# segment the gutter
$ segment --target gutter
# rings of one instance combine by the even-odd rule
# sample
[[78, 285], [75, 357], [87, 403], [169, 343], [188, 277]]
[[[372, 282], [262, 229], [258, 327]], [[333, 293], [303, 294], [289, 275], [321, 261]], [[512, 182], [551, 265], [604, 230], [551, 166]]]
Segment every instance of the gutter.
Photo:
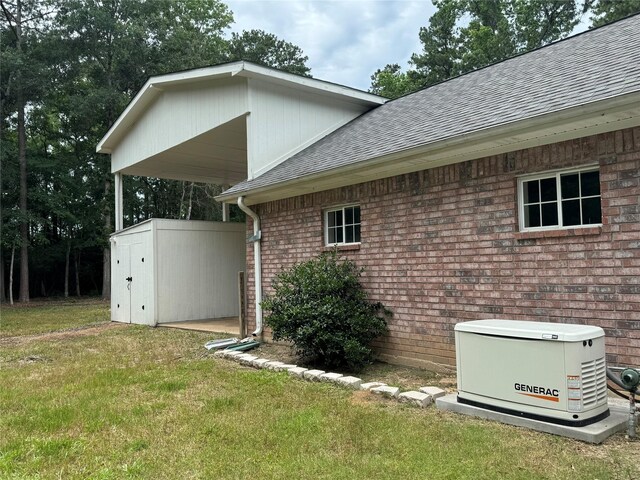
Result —
[[263, 326], [263, 316], [261, 303], [262, 299], [261, 250], [260, 238], [261, 240], [260, 220], [259, 216], [244, 204], [244, 195], [237, 198], [237, 203], [240, 209], [252, 218], [253, 222], [253, 236], [248, 240], [253, 243], [254, 257], [254, 271], [255, 293], [255, 306], [256, 328], [252, 335], [253, 337], [262, 336]]
[[[572, 122], [584, 122], [586, 118], [600, 120], [607, 115], [619, 118], [621, 113], [640, 108], [640, 90], [620, 96], [616, 96], [514, 121], [459, 134], [455, 136], [365, 159], [349, 164], [296, 177], [273, 184], [229, 192], [224, 192], [214, 198], [218, 201], [224, 202], [235, 199], [237, 195], [246, 195], [250, 193], [255, 203], [261, 203], [285, 197], [273, 193], [281, 189], [297, 186], [297, 191], [286, 196], [304, 195], [318, 190], [318, 181], [335, 177], [340, 178], [344, 183], [321, 188], [326, 189], [340, 187], [354, 183], [348, 176], [358, 175], [356, 183], [397, 175], [494, 154], [498, 151], [502, 153], [532, 146], [554, 143], [564, 139], [554, 138], [562, 135], [545, 133], [541, 136], [538, 131]], [[604, 132], [626, 127], [615, 126], [610, 118], [581, 128], [573, 128], [571, 138], [579, 138], [584, 135], [583, 130], [604, 125]], [[393, 163], [397, 164], [397, 171], [369, 177], [357, 174], [369, 171], [379, 166]], [[504, 142], [500, 146], [488, 147], [481, 145], [520, 136], [531, 132], [531, 137]], [[616, 120], [621, 122], [633, 119], [636, 124], [639, 118], [635, 112], [631, 117]], [[434, 157], [441, 157], [430, 165], [426, 160]], [[476, 147], [482, 146], [481, 151]]]

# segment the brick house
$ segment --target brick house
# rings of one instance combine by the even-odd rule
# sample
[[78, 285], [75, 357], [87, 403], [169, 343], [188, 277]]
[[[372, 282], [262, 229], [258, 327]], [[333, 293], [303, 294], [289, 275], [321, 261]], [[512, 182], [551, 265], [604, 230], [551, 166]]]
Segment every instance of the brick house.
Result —
[[[273, 276], [280, 270], [336, 245], [341, 254], [365, 267], [364, 282], [373, 299], [381, 301], [394, 312], [387, 337], [376, 344], [383, 360], [413, 365], [455, 364], [453, 327], [457, 322], [475, 319], [496, 318], [594, 324], [606, 329], [608, 361], [612, 364], [640, 365], [640, 16], [635, 16], [462, 76], [379, 106], [255, 179], [238, 184], [223, 194], [222, 201], [244, 196], [261, 220], [262, 287], [268, 292]], [[253, 246], [249, 245], [247, 271], [253, 275]], [[254, 306], [254, 288], [250, 288], [249, 303]]]
[[[394, 312], [388, 335], [375, 345], [384, 361], [430, 367], [455, 364], [453, 325], [461, 321], [492, 318], [593, 324], [605, 328], [608, 363], [640, 366], [640, 14], [453, 79], [392, 101], [324, 82], [269, 70], [243, 62], [151, 79], [98, 145], [98, 152], [112, 153], [112, 170], [116, 175], [116, 231], [122, 230], [122, 174], [220, 182], [231, 186], [216, 199], [225, 203], [236, 203], [247, 212], [248, 241], [246, 254], [248, 327], [259, 335], [263, 333], [260, 300], [278, 271], [333, 247], [365, 269], [363, 281], [372, 299], [381, 301]], [[193, 114], [199, 117], [188, 130]]]

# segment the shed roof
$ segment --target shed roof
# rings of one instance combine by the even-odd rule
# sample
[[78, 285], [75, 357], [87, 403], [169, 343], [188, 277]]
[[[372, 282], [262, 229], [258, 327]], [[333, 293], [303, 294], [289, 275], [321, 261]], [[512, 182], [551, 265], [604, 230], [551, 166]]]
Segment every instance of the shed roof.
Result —
[[[253, 180], [239, 183], [222, 194], [221, 200], [268, 190], [272, 191], [304, 180], [347, 171], [350, 167], [367, 166], [377, 159], [396, 160], [399, 153], [409, 154], [419, 147], [432, 146], [444, 149], [453, 142], [490, 134], [500, 127], [520, 125], [529, 120], [561, 118], [564, 111], [589, 111], [588, 105], [601, 105], [608, 100], [618, 99], [618, 106], [639, 101], [640, 83], [640, 15], [635, 15], [458, 77], [386, 103], [366, 113]], [[320, 189], [309, 184], [308, 189], [290, 190], [283, 197]], [[422, 169], [416, 162], [414, 170]]]

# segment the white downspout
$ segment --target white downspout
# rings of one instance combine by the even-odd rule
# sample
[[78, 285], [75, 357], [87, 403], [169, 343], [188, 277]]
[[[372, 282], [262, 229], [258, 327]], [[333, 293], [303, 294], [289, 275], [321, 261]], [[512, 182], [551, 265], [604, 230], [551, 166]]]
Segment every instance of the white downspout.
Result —
[[261, 303], [262, 299], [261, 259], [260, 238], [261, 240], [260, 219], [258, 215], [244, 204], [244, 197], [240, 196], [237, 201], [239, 208], [253, 219], [253, 235], [250, 240], [253, 242], [254, 256], [254, 270], [255, 292], [255, 304], [256, 330], [251, 334], [254, 336], [261, 336], [263, 329], [263, 319]]

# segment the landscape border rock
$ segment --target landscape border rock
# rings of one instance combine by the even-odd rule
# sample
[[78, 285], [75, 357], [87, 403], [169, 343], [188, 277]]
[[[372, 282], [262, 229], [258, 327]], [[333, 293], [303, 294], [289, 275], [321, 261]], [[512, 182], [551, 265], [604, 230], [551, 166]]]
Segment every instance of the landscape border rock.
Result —
[[438, 398], [447, 393], [438, 387], [430, 386], [421, 387], [418, 391], [411, 391], [401, 392], [400, 387], [389, 386], [383, 382], [368, 382], [362, 383], [362, 379], [352, 376], [347, 376], [337, 373], [314, 369], [309, 369], [292, 364], [288, 364], [280, 361], [259, 357], [243, 352], [221, 350], [215, 352], [214, 356], [221, 357], [253, 368], [271, 370], [279, 372], [286, 371], [291, 375], [307, 381], [316, 381], [329, 382], [345, 388], [365, 390], [395, 400], [422, 408], [428, 407]]

